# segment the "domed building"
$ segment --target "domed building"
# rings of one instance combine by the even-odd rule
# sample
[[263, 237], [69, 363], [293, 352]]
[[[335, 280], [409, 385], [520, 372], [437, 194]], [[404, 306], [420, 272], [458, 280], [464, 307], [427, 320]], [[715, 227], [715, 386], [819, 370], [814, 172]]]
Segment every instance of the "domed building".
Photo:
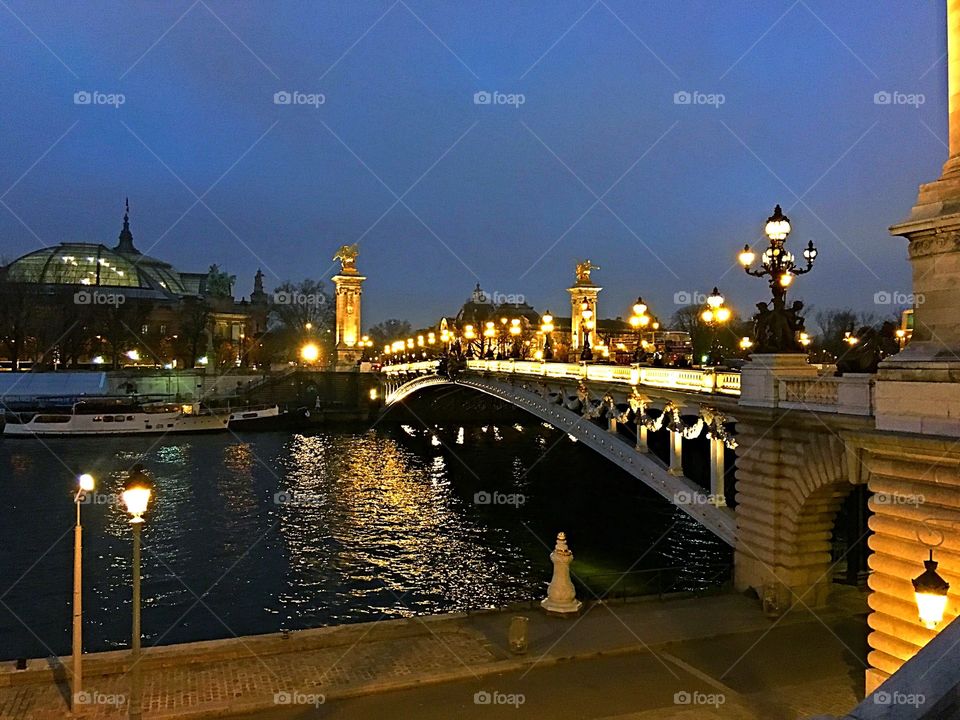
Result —
[[[93, 313], [110, 307], [125, 314], [120, 324], [130, 324], [130, 318], [136, 318], [136, 326], [129, 331], [136, 334], [147, 352], [139, 351], [138, 356], [150, 355], [155, 364], [178, 366], [173, 351], [166, 350], [179, 338], [186, 314], [192, 314], [195, 326], [201, 305], [206, 346], [220, 348], [229, 344], [237, 362], [244, 360], [244, 340], [255, 338], [266, 330], [268, 298], [263, 289], [262, 273], [258, 272], [250, 299], [235, 300], [232, 290], [233, 279], [213, 264], [208, 272], [183, 272], [167, 262], [141, 253], [134, 244], [127, 201], [117, 245], [110, 247], [97, 243], [69, 242], [31, 252], [0, 268], [0, 282], [7, 298], [18, 297], [21, 305], [54, 310], [55, 314], [75, 318], [75, 324], [94, 328]], [[18, 332], [15, 318], [8, 312], [0, 331], [0, 356], [11, 356], [9, 336]], [[73, 363], [104, 361], [94, 346], [83, 358], [74, 357]], [[36, 346], [44, 342], [36, 337]]]

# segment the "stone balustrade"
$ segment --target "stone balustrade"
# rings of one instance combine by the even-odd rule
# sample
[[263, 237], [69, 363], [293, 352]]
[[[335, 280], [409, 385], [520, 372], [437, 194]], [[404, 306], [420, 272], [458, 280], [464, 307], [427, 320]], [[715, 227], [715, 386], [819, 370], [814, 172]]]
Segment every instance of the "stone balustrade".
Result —
[[[636, 366], [599, 365], [512, 360], [467, 360], [467, 369], [473, 371], [515, 374], [551, 378], [585, 380], [686, 391], [700, 393], [716, 393], [733, 396], [740, 395], [740, 372], [729, 370], [667, 368]], [[382, 371], [386, 376], [435, 372], [439, 361], [429, 360], [383, 366]]]

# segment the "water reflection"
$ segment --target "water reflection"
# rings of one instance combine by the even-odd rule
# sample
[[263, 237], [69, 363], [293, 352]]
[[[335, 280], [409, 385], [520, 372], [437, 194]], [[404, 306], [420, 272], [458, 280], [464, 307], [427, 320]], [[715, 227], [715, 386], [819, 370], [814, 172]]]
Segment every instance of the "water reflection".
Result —
[[[533, 422], [526, 426], [403, 428], [305, 434], [262, 433], [243, 436], [194, 436], [156, 445], [155, 439], [131, 438], [50, 441], [48, 449], [25, 442], [0, 442], [0, 476], [7, 485], [5, 506], [0, 507], [0, 593], [11, 611], [0, 608], [0, 659], [68, 652], [73, 478], [67, 468], [81, 468], [97, 476], [99, 501], [83, 506], [86, 646], [91, 650], [126, 646], [129, 640], [131, 531], [127, 516], [117, 502], [129, 466], [142, 459], [157, 488], [144, 526], [143, 583], [145, 644], [179, 642], [426, 613], [497, 607], [538, 596], [549, 577], [548, 549], [557, 531], [566, 530], [576, 554], [575, 572], [624, 570], [642, 557], [641, 567], [688, 564], [693, 585], [706, 564], [730, 555], [714, 538], [627, 476], [553, 429]], [[473, 498], [480, 492], [522, 493], [527, 501], [519, 506], [477, 505]], [[660, 545], [651, 547], [672, 526]]]

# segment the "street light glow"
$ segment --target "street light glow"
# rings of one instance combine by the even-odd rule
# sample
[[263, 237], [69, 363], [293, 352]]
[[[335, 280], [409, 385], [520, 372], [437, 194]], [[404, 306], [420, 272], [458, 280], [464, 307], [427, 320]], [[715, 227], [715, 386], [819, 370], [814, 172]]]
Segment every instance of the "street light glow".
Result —
[[310, 363], [315, 362], [319, 358], [320, 352], [318, 346], [313, 343], [308, 343], [301, 347], [300, 353], [301, 359]]

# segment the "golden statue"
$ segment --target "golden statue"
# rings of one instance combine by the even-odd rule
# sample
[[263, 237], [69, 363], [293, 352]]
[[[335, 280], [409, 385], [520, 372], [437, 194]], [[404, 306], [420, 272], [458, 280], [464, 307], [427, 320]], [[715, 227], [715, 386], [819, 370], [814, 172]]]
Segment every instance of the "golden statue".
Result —
[[356, 243], [351, 245], [342, 245], [334, 256], [332, 260], [339, 260], [342, 266], [341, 273], [357, 273], [355, 265], [358, 254], [358, 246]]
[[578, 284], [592, 284], [590, 275], [592, 270], [599, 270], [600, 267], [591, 263], [592, 262], [588, 259], [583, 262], [576, 265], [576, 278]]

